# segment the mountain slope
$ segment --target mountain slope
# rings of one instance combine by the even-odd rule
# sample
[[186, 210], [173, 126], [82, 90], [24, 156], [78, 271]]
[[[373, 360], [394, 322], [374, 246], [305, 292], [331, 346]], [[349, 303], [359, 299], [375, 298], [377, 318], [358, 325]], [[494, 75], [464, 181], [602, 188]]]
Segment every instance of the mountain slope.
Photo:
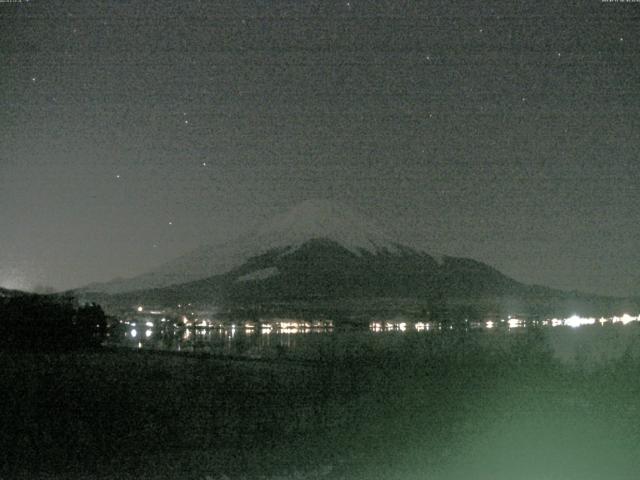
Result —
[[505, 276], [488, 266], [472, 260], [446, 257], [441, 264], [426, 253], [400, 247], [393, 252], [386, 250], [354, 252], [332, 240], [312, 239], [295, 249], [277, 248], [251, 258], [241, 266], [223, 274], [164, 288], [134, 291], [116, 295], [107, 300], [122, 305], [144, 304], [173, 305], [189, 303], [200, 304], [214, 304], [228, 308], [269, 308], [275, 305], [305, 305], [311, 308], [342, 305], [346, 302], [355, 302], [365, 305], [373, 301], [384, 301], [388, 303], [412, 301], [432, 305], [449, 298], [478, 299], [488, 297], [523, 295], [528, 287]]
[[295, 207], [246, 235], [221, 245], [204, 246], [168, 262], [156, 269], [133, 278], [89, 285], [81, 290], [87, 292], [119, 293], [128, 291], [164, 287], [171, 285], [180, 284], [226, 273], [238, 267], [251, 258], [276, 249], [292, 251], [311, 240], [320, 238], [336, 242], [355, 254], [382, 251], [396, 252], [399, 248], [396, 242], [374, 224], [342, 206], [325, 200], [309, 200]]
[[103, 304], [128, 308], [136, 303], [169, 306], [190, 303], [217, 306], [230, 309], [268, 311], [278, 308], [282, 311], [300, 309], [336, 308], [348, 304], [361, 309], [385, 303], [390, 311], [400, 305], [411, 305], [430, 315], [473, 317], [482, 314], [526, 312], [538, 316], [615, 311], [622, 304], [614, 299], [563, 292], [543, 287], [525, 285], [478, 261], [452, 257], [436, 258], [423, 251], [403, 245], [384, 233], [371, 222], [343, 207], [327, 201], [308, 201], [286, 212], [248, 235], [223, 245], [203, 247], [173, 260], [146, 274], [130, 279], [89, 287], [78, 293], [85, 300], [97, 301]]

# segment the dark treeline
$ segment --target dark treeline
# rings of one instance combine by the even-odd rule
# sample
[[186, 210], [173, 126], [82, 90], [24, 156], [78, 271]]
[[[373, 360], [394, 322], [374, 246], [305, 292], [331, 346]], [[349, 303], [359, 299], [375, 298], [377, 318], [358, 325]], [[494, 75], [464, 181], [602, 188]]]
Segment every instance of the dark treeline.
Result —
[[65, 350], [94, 347], [100, 345], [106, 334], [106, 317], [101, 307], [95, 304], [79, 305], [75, 298], [67, 296], [20, 293], [8, 296], [0, 296], [0, 348], [5, 349], [32, 350]]

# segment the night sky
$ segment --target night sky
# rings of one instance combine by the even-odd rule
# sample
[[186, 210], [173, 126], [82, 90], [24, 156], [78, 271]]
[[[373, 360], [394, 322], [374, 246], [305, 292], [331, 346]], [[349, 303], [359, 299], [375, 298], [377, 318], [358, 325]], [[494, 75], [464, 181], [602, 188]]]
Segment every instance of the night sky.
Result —
[[28, 289], [46, 287], [65, 288], [141, 273], [199, 245], [227, 240], [308, 198], [327, 198], [359, 210], [407, 243], [435, 252], [480, 259], [521, 281], [607, 294], [640, 294], [640, 4], [594, 0], [549, 2], [305, 1], [70, 1], [0, 2], [0, 286]]

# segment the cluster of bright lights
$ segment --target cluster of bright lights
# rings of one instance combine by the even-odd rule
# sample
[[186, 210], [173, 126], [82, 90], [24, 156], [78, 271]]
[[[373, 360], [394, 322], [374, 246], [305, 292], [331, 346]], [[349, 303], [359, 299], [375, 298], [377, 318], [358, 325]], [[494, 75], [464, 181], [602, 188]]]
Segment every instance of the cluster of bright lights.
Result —
[[524, 326], [525, 325], [525, 321], [521, 319], [513, 317], [509, 317], [507, 322], [510, 329], [513, 328], [519, 328]]
[[635, 317], [625, 313], [621, 317], [615, 316], [608, 318], [602, 317], [598, 319], [591, 317], [581, 317], [576, 315], [563, 319], [554, 318], [548, 321], [543, 322], [543, 325], [551, 324], [551, 326], [560, 326], [562, 325], [574, 328], [585, 325], [593, 325], [597, 323], [603, 325], [610, 322], [613, 323], [621, 323], [625, 325], [631, 322], [640, 321], [640, 315]]
[[624, 326], [628, 323], [636, 321], [640, 321], [640, 314], [636, 317], [634, 317], [625, 313], [620, 317], [615, 316], [610, 320], [614, 323], [622, 323]]
[[[209, 328], [217, 328], [225, 332], [229, 339], [233, 339], [237, 332], [238, 328], [246, 334], [252, 334], [256, 332], [267, 335], [273, 332], [284, 334], [295, 334], [329, 330], [334, 326], [332, 321], [324, 320], [308, 321], [304, 320], [282, 319], [261, 320], [257, 322], [243, 322], [237, 328], [236, 324], [225, 324], [218, 320], [212, 321], [208, 319], [196, 319], [192, 321], [183, 315], [182, 320], [185, 329], [182, 337], [183, 341], [189, 340], [193, 334], [200, 336], [207, 334]], [[565, 318], [552, 318], [541, 321], [533, 321], [534, 324], [553, 327], [564, 326], [572, 328], [588, 325], [620, 324], [624, 325], [640, 321], [640, 315], [633, 316], [626, 313], [620, 316], [598, 318], [575, 315]], [[375, 320], [368, 325], [371, 332], [404, 332], [411, 330], [421, 332], [425, 331], [442, 330], [444, 326], [423, 321], [413, 322], [394, 320]], [[522, 328], [527, 325], [526, 320], [510, 316], [506, 319], [496, 320], [488, 320], [484, 322], [470, 322], [469, 327], [493, 329], [501, 325], [510, 329]], [[153, 337], [154, 321], [140, 321], [139, 325], [134, 321], [125, 320], [121, 323], [128, 325], [130, 329], [124, 334], [133, 339]], [[166, 318], [162, 318], [159, 322], [167, 322]], [[447, 329], [454, 329], [453, 325], [448, 325]], [[144, 323], [144, 330], [139, 329]]]
[[311, 329], [311, 324], [305, 321], [287, 320], [276, 322], [274, 324], [275, 328], [285, 332], [302, 330]]
[[[132, 328], [129, 332], [129, 334], [131, 337], [132, 338], [137, 338], [139, 333], [137, 329], [136, 328]], [[144, 334], [147, 339], [153, 335], [153, 330], [149, 328], [145, 330]]]
[[186, 328], [183, 336], [183, 340], [188, 339], [191, 334], [191, 330], [198, 335], [205, 335], [208, 328], [215, 328], [233, 338], [238, 331], [243, 330], [245, 334], [252, 334], [257, 331], [263, 334], [268, 334], [272, 332], [276, 332], [286, 334], [306, 333], [314, 331], [326, 331], [332, 329], [333, 325], [333, 321], [321, 320], [315, 321], [291, 320], [289, 319], [253, 322], [249, 321], [240, 323], [239, 325], [233, 324], [229, 325], [218, 321], [202, 320], [196, 319], [192, 321], [183, 319], [183, 324]]
[[[369, 327], [371, 331], [375, 332], [388, 331], [399, 331], [403, 332], [407, 330], [407, 322], [402, 322], [386, 321], [384, 322], [376, 321], [370, 323]], [[420, 323], [420, 329], [424, 331], [424, 324]], [[418, 323], [413, 326], [418, 330]]]
[[432, 328], [430, 323], [426, 322], [417, 322], [414, 326], [417, 332], [418, 331], [430, 331], [431, 329]]
[[284, 320], [262, 321], [260, 323], [262, 333], [269, 333], [273, 330], [288, 334], [301, 333], [307, 333], [313, 331], [333, 329], [333, 322], [325, 320], [310, 321], [302, 320], [282, 319]]
[[427, 322], [418, 322], [411, 324], [407, 322], [403, 321], [399, 322], [393, 321], [374, 321], [369, 323], [369, 330], [373, 332], [393, 331], [397, 331], [404, 332], [412, 328], [418, 331], [430, 331], [433, 327], [431, 323]]
[[385, 329], [388, 330], [398, 330], [402, 332], [406, 331], [407, 329], [407, 322], [386, 322], [385, 325]]
[[589, 318], [584, 317], [580, 317], [576, 315], [574, 315], [565, 319], [563, 323], [567, 326], [574, 328], [584, 325], [591, 325], [595, 324], [596, 320], [595, 318], [587, 317]]
[[[597, 323], [603, 325], [610, 322], [613, 323], [621, 323], [625, 325], [631, 322], [640, 321], [640, 315], [636, 317], [624, 313], [622, 316], [614, 316], [610, 318], [602, 317], [598, 319], [594, 317], [582, 317], [578, 315], [573, 315], [564, 319], [554, 318], [542, 321], [542, 326], [552, 326], [550, 327], [567, 326], [573, 328], [588, 325], [594, 325]], [[510, 322], [510, 327], [512, 327]]]
[[[612, 323], [621, 323], [625, 325], [631, 322], [640, 321], [640, 316], [634, 316], [627, 314], [620, 316], [615, 316], [608, 318], [583, 317], [575, 315], [565, 318], [553, 318], [533, 323], [538, 325], [555, 327], [564, 326], [575, 328], [582, 326], [589, 325]], [[418, 322], [411, 324], [404, 322], [382, 321], [374, 321], [369, 323], [369, 331], [376, 332], [405, 331], [412, 328], [418, 331], [431, 331], [435, 328], [431, 323], [425, 322]], [[498, 327], [501, 323], [511, 329], [515, 329], [525, 327], [528, 323], [525, 319], [510, 316], [506, 319], [496, 320], [488, 320], [482, 323], [478, 322], [471, 322], [468, 324], [470, 328], [481, 328], [492, 329]], [[453, 324], [447, 328], [453, 329]], [[436, 330], [442, 330], [441, 325]]]

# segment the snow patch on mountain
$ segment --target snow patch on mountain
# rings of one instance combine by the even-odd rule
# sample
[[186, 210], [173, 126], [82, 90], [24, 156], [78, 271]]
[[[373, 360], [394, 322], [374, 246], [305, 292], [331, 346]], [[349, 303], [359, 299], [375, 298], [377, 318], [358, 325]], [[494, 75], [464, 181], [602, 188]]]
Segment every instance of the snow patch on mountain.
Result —
[[236, 282], [243, 282], [248, 281], [263, 280], [274, 276], [280, 273], [277, 267], [270, 267], [262, 269], [237, 277]]

